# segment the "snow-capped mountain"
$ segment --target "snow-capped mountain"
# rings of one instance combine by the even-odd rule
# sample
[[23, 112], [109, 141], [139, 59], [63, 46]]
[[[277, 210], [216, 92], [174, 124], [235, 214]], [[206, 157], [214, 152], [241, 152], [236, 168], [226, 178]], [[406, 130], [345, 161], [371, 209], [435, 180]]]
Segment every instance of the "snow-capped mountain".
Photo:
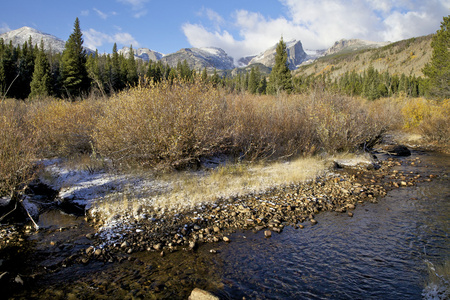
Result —
[[313, 63], [315, 60], [325, 55], [326, 49], [318, 50], [314, 50], [306, 49], [304, 50], [307, 55], [303, 62], [299, 65], [305, 65]]
[[[157, 61], [161, 59], [165, 55], [161, 53], [147, 48], [140, 48], [136, 49], [133, 49], [133, 50], [135, 57], [141, 59], [145, 61], [150, 61], [148, 60]], [[118, 53], [124, 55], [126, 58], [129, 54], [130, 48], [126, 46], [119, 50], [118, 49]]]
[[228, 69], [232, 69], [235, 67], [233, 58], [229, 56], [225, 51], [219, 48], [209, 47], [205, 48], [184, 48], [172, 54], [165, 55], [161, 59], [162, 62], [168, 64], [173, 67], [177, 66], [178, 62], [183, 62], [185, 59], [191, 69], [200, 70], [206, 67], [208, 69], [215, 69], [213, 68], [224, 70]]
[[[297, 68], [297, 66], [301, 64], [307, 57], [307, 55], [303, 49], [302, 42], [295, 40], [293, 40], [286, 43], [286, 47], [288, 56], [288, 64], [290, 69], [293, 70]], [[276, 49], [277, 45], [274, 46], [261, 53], [252, 59], [248, 64], [261, 63], [268, 67], [274, 67], [275, 61]]]
[[328, 49], [325, 53], [325, 55], [330, 55], [335, 54], [339, 52], [348, 51], [348, 52], [353, 51], [372, 48], [377, 48], [385, 46], [389, 44], [391, 42], [376, 42], [358, 39], [342, 39], [340, 40], [335, 42], [333, 46]]
[[[29, 41], [30, 37], [33, 45], [40, 45], [42, 39], [44, 44], [44, 48], [46, 51], [50, 51], [58, 53], [62, 53], [65, 47], [65, 41], [57, 37], [47, 33], [44, 33], [33, 28], [25, 26], [18, 29], [7, 32], [0, 35], [0, 38], [3, 38], [5, 44], [9, 44], [11, 40], [14, 47], [20, 46]], [[86, 47], [84, 47], [87, 53], [94, 53], [95, 51]]]
[[44, 48], [49, 51], [60, 52], [64, 51], [65, 41], [54, 36], [46, 33], [41, 32], [33, 28], [29, 27], [23, 27], [18, 29], [7, 32], [0, 35], [1, 39], [2, 37], [6, 45], [11, 41], [14, 46], [20, 46], [29, 41], [30, 36], [33, 45], [39, 45], [42, 39], [44, 43]]
[[[146, 61], [161, 61], [168, 64], [172, 67], [176, 67], [178, 63], [186, 60], [190, 68], [199, 71], [206, 67], [210, 72], [214, 69], [223, 70], [235, 69], [234, 59], [228, 55], [225, 51], [219, 48], [211, 47], [205, 48], [184, 48], [174, 53], [165, 55], [159, 52], [145, 48], [133, 49], [136, 58], [142, 59]], [[296, 69], [299, 65], [311, 63], [321, 56], [334, 54], [345, 51], [352, 51], [370, 48], [377, 48], [390, 44], [387, 42], [374, 42], [355, 39], [346, 40], [346, 38], [336, 42], [332, 47], [327, 50], [304, 50], [301, 42], [296, 40], [289, 41], [286, 44], [288, 55], [288, 63], [291, 70]], [[6, 44], [12, 41], [14, 46], [21, 45], [29, 40], [30, 36], [34, 45], [39, 44], [41, 40], [44, 42], [44, 47], [47, 51], [60, 52], [64, 51], [65, 41], [54, 36], [29, 27], [23, 27], [16, 30], [13, 30], [0, 35]], [[253, 64], [261, 64], [269, 68], [273, 67], [275, 63], [276, 45], [257, 55], [235, 58], [239, 67], [246, 67]], [[129, 47], [124, 47], [117, 52], [127, 56], [129, 53]], [[92, 49], [85, 48], [88, 53], [94, 53]]]

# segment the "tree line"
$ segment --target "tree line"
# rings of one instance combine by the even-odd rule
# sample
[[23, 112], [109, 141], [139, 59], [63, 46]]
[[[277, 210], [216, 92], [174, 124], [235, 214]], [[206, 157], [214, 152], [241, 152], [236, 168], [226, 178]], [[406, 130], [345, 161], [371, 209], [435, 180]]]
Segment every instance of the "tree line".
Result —
[[115, 43], [111, 54], [101, 55], [97, 52], [88, 54], [83, 46], [83, 40], [78, 17], [75, 21], [74, 29], [68, 40], [62, 53], [45, 51], [42, 41], [39, 46], [30, 39], [21, 46], [13, 46], [12, 42], [6, 44], [0, 38], [0, 94], [3, 98], [8, 97], [20, 99], [51, 96], [74, 99], [85, 96], [94, 91], [106, 96], [135, 85], [143, 78], [159, 82], [165, 80], [172, 82], [177, 78], [186, 81], [191, 81], [197, 78], [225, 88], [231, 92], [245, 92], [256, 94], [302, 93], [318, 86], [334, 92], [354, 96], [361, 96], [372, 100], [401, 93], [411, 97], [426, 96], [433, 96], [441, 98], [449, 97], [450, 59], [448, 47], [450, 40], [449, 27], [450, 17], [444, 17], [441, 28], [432, 39], [433, 56], [431, 61], [423, 70], [427, 78], [403, 75], [392, 75], [388, 71], [381, 73], [371, 66], [360, 75], [354, 71], [346, 72], [334, 80], [327, 74], [304, 76], [293, 76], [287, 65], [287, 49], [282, 37], [276, 48], [275, 63], [269, 76], [262, 74], [257, 66], [244, 73], [240, 73], [235, 76], [219, 76], [216, 69], [210, 76], [205, 67], [197, 77], [196, 71], [190, 68], [186, 60], [179, 62], [175, 68], [159, 61], [155, 62], [136, 59], [131, 45], [127, 55], [120, 54]]
[[352, 96], [360, 96], [371, 100], [401, 94], [411, 97], [428, 96], [428, 89], [427, 82], [424, 78], [413, 75], [406, 76], [405, 74], [399, 75], [391, 75], [388, 71], [380, 72], [370, 65], [362, 74], [358, 74], [356, 71], [346, 72], [333, 80], [328, 73], [317, 76], [312, 75], [308, 76], [298, 76], [293, 79], [293, 85], [294, 91], [299, 93], [307, 91], [313, 86], [320, 86], [324, 89], [337, 93]]

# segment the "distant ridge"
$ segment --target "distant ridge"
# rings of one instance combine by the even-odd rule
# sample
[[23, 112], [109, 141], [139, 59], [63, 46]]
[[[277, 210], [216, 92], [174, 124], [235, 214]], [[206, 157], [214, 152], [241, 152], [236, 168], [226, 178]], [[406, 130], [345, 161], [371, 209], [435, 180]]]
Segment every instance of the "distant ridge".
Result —
[[31, 37], [33, 45], [39, 45], [42, 39], [44, 43], [44, 49], [49, 51], [60, 52], [64, 51], [65, 41], [54, 36], [37, 30], [33, 28], [25, 26], [21, 28], [4, 33], [0, 35], [0, 36], [5, 42], [5, 44], [11, 41], [15, 47], [23, 45], [26, 41], [27, 43], [30, 37]]
[[[276, 44], [265, 51], [255, 55], [239, 58], [234, 58], [230, 56], [222, 49], [214, 47], [194, 48], [184, 48], [174, 53], [165, 54], [146, 48], [142, 48], [132, 49], [136, 58], [146, 61], [161, 61], [168, 64], [172, 67], [176, 67], [178, 63], [186, 60], [190, 68], [198, 71], [206, 68], [210, 72], [214, 69], [225, 71], [234, 69], [238, 66], [244, 69], [253, 65], [258, 66], [263, 66], [268, 69], [272, 68], [275, 62]], [[326, 50], [304, 50], [301, 41], [297, 40], [288, 41], [286, 44], [288, 55], [288, 64], [290, 69], [294, 70], [301, 66], [309, 64], [324, 56], [331, 56], [340, 53], [351, 52], [366, 49], [374, 49], [382, 47], [390, 43], [384, 43], [367, 41], [356, 39], [343, 39], [336, 42], [333, 46]], [[44, 47], [47, 51], [60, 52], [64, 51], [65, 41], [50, 34], [44, 33], [28, 26], [0, 34], [6, 44], [11, 41], [14, 46], [23, 45], [31, 37], [33, 45], [39, 45], [41, 39], [44, 43]], [[125, 56], [129, 55], [129, 47], [124, 47], [117, 51]], [[88, 53], [94, 53], [92, 49], [85, 48]]]

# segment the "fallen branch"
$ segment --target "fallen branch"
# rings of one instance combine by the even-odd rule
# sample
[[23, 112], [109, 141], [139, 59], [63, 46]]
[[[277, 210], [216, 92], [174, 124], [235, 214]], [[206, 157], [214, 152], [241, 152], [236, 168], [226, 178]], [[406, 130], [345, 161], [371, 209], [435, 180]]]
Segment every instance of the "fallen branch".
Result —
[[5, 214], [1, 217], [0, 218], [0, 222], [10, 214], [16, 210], [17, 208], [17, 200], [15, 203], [15, 207], [9, 212]]
[[36, 230], [39, 230], [39, 226], [38, 225], [34, 220], [30, 214], [28, 210], [24, 204], [23, 203], [23, 199], [19, 202], [21, 202], [22, 206], [25, 210], [29, 218], [30, 218], [34, 225]]

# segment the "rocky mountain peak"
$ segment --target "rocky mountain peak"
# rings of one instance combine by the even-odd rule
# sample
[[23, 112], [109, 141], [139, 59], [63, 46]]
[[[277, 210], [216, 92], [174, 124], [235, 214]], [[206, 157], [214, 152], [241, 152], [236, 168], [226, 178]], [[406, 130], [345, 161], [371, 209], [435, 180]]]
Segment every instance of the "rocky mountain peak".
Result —
[[214, 69], [214, 68], [223, 70], [230, 69], [234, 69], [234, 60], [222, 49], [214, 47], [207, 47], [203, 48], [185, 48], [181, 49], [175, 53], [169, 54], [161, 58], [161, 61], [168, 64], [174, 68], [178, 63], [186, 60], [190, 68], [196, 70], [201, 70], [206, 67], [208, 69]]
[[[288, 56], [288, 65], [291, 70], [297, 69], [298, 64], [299, 65], [308, 57], [303, 48], [301, 41], [293, 40], [286, 43], [287, 52]], [[268, 67], [273, 67], [275, 63], [276, 48], [277, 44], [273, 46], [250, 60], [249, 64], [260, 63]]]
[[[165, 55], [161, 53], [147, 48], [142, 48], [134, 49], [133, 47], [133, 51], [136, 59], [137, 58], [138, 58], [148, 62], [149, 60], [156, 61], [160, 60], [160, 59]], [[118, 53], [124, 55], [126, 58], [129, 54], [130, 48], [126, 46], [119, 50], [118, 49]]]
[[325, 55], [330, 55], [338, 53], [344, 51], [355, 51], [365, 49], [373, 48], [377, 48], [385, 46], [389, 44], [389, 42], [377, 42], [369, 41], [358, 39], [342, 39], [340, 40], [335, 42], [333, 46], [328, 49], [325, 53]]
[[27, 43], [30, 37], [31, 37], [33, 45], [39, 45], [42, 39], [44, 43], [44, 47], [47, 51], [62, 52], [64, 49], [65, 41], [54, 36], [40, 31], [30, 27], [25, 26], [18, 29], [7, 32], [0, 35], [0, 39], [2, 37], [6, 44], [12, 41], [14, 46], [23, 45], [26, 41]]

